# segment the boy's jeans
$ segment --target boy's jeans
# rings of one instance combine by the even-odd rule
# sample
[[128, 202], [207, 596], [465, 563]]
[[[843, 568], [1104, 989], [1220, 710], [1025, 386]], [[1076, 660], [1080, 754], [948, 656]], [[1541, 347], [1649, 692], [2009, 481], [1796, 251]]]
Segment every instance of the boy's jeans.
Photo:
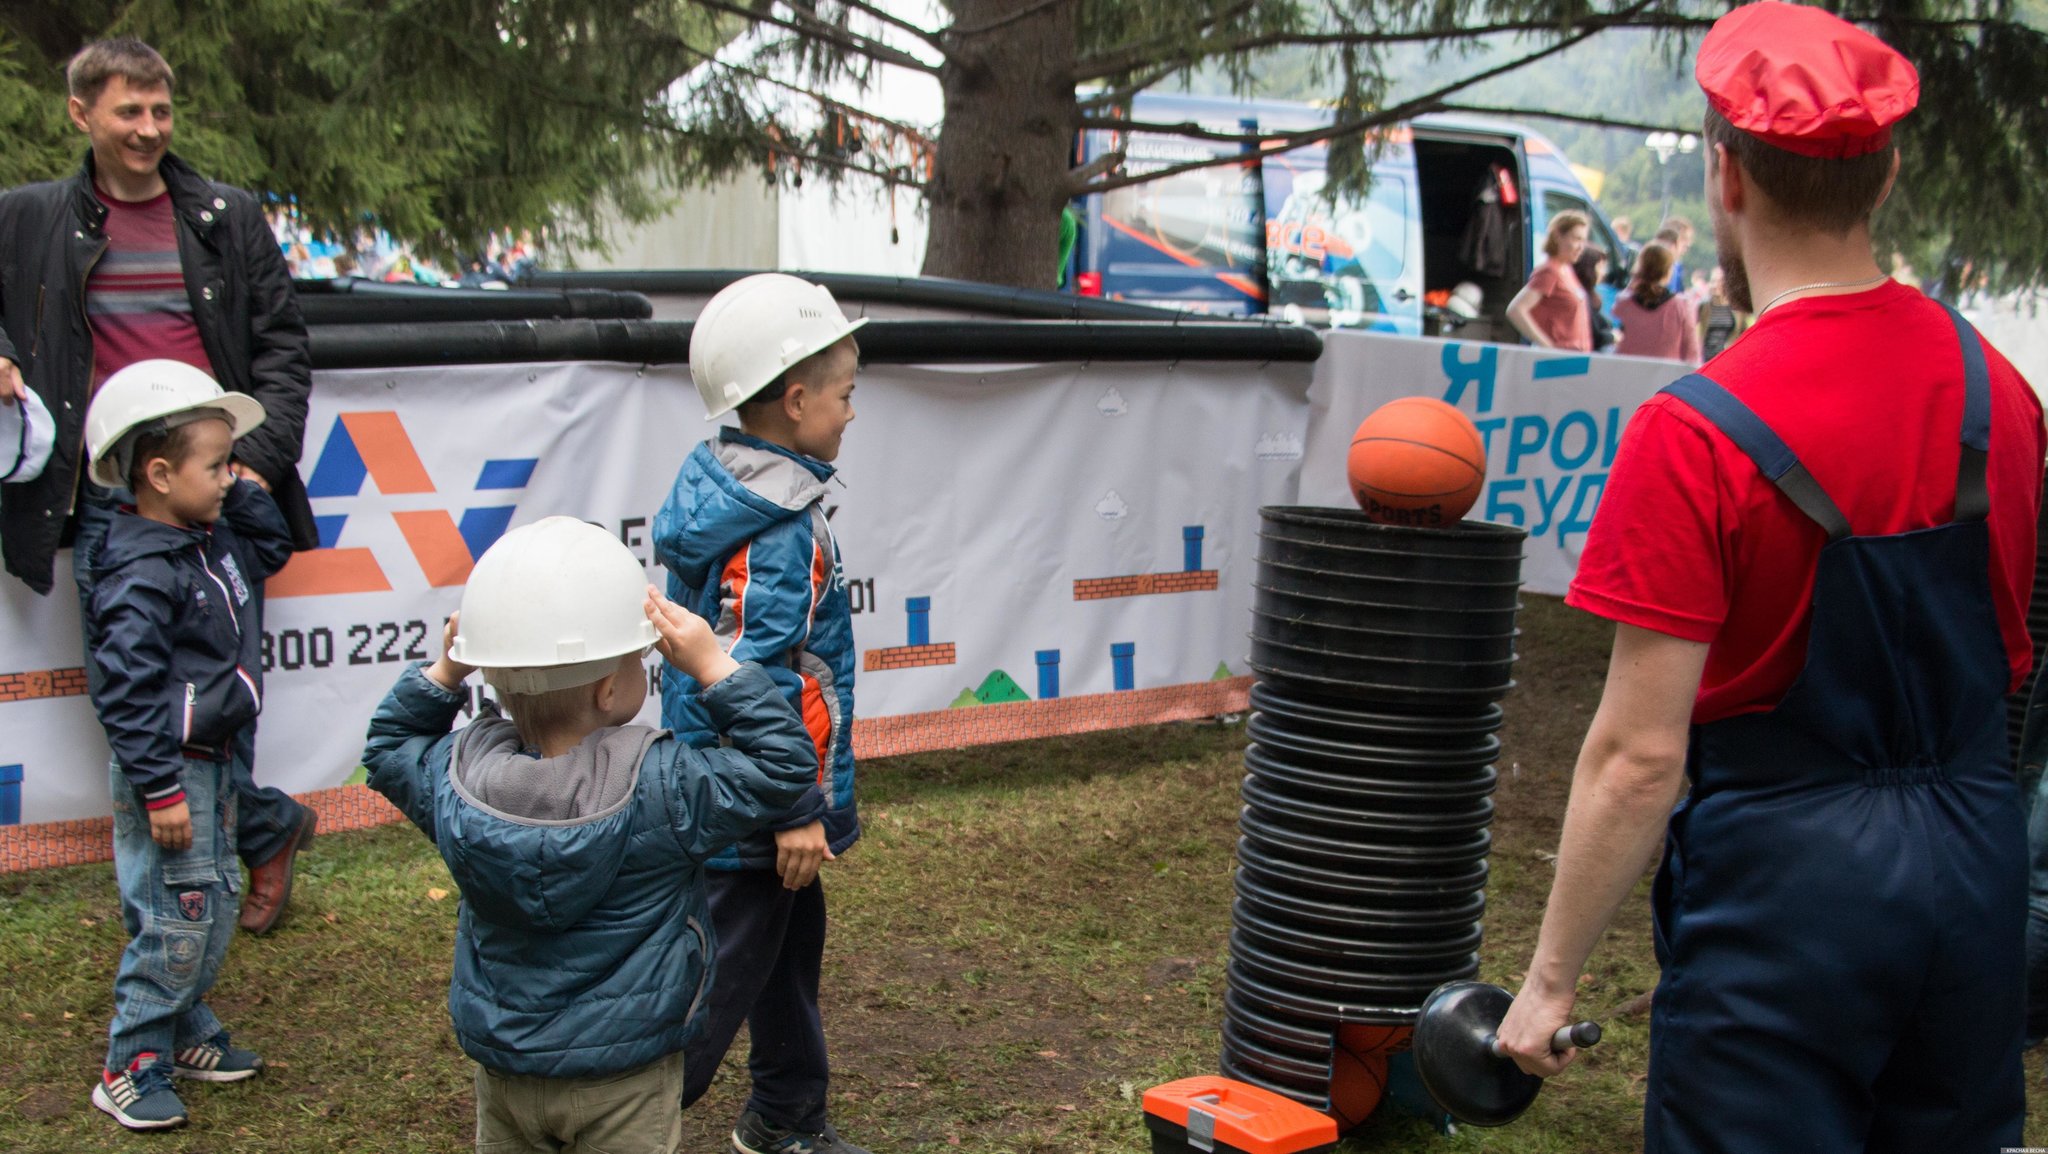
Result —
[[[237, 821], [236, 843], [243, 861], [252, 869], [277, 856], [305, 820], [306, 808], [281, 789], [257, 785], [253, 778], [254, 726], [239, 734], [234, 762]], [[75, 515], [77, 522], [73, 561], [81, 609], [81, 631], [84, 637], [84, 666], [90, 689], [98, 689], [99, 669], [92, 655], [91, 596], [94, 562], [119, 506], [133, 501], [126, 489], [108, 490], [87, 479], [83, 484]], [[255, 587], [260, 605], [262, 586]]]
[[111, 769], [115, 861], [124, 924], [132, 940], [121, 957], [114, 985], [114, 1013], [105, 1068], [124, 1071], [138, 1054], [154, 1053], [167, 1060], [179, 1050], [211, 1039], [222, 1027], [203, 999], [215, 982], [237, 922], [240, 884], [235, 854], [235, 791], [231, 763], [186, 759], [181, 775], [192, 825], [192, 847], [176, 854], [162, 849], [152, 840], [148, 813], [118, 766]]

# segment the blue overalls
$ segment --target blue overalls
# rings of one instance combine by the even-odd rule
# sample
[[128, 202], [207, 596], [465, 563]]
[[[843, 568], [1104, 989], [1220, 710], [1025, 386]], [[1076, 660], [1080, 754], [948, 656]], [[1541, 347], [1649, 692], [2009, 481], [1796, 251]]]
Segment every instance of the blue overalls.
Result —
[[1816, 571], [1806, 666], [1776, 708], [1694, 726], [1687, 761], [1692, 790], [1673, 815], [1652, 902], [1662, 978], [1654, 996], [1645, 1134], [1647, 1152], [1984, 1152], [2020, 1144], [2025, 1103], [2020, 1055], [2027, 850], [2003, 716], [2009, 665], [1991, 595], [1985, 468], [1991, 410], [1984, 352], [1973, 330], [1957, 315], [1967, 380], [1955, 515], [1948, 524], [1887, 536], [1851, 536], [1845, 517], [1780, 439], [1743, 403], [1707, 377], [1691, 375], [1665, 389], [1708, 419], [1829, 536]]

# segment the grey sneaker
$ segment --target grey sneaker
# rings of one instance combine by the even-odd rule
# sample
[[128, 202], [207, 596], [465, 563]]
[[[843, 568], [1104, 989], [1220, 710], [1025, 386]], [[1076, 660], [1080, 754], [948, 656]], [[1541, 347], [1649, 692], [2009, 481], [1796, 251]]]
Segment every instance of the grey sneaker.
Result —
[[172, 1086], [167, 1065], [152, 1053], [144, 1053], [135, 1058], [124, 1072], [103, 1071], [102, 1081], [92, 1090], [91, 1103], [130, 1130], [159, 1130], [180, 1127], [188, 1122], [188, 1113]]
[[173, 1072], [176, 1077], [209, 1082], [236, 1082], [255, 1076], [264, 1068], [263, 1060], [254, 1052], [232, 1046], [227, 1030], [221, 1030], [212, 1039], [176, 1052]]
[[844, 1141], [829, 1123], [816, 1133], [796, 1131], [776, 1126], [768, 1122], [757, 1112], [749, 1110], [743, 1113], [732, 1134], [731, 1143], [733, 1154], [870, 1154], [865, 1150]]

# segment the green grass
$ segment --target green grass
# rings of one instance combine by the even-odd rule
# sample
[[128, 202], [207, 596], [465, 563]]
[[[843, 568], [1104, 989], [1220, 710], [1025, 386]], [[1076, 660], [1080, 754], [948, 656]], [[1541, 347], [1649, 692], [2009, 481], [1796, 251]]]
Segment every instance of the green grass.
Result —
[[[833, 1117], [848, 1138], [886, 1154], [955, 1151], [1025, 1154], [1147, 1150], [1137, 1096], [1158, 1082], [1215, 1070], [1243, 733], [1241, 727], [1190, 724], [871, 762], [863, 766], [864, 842], [827, 872], [832, 924], [825, 985], [835, 1071]], [[470, 1067], [450, 1034], [444, 1006], [457, 900], [439, 859], [409, 825], [320, 838], [303, 859], [290, 915], [270, 937], [237, 939], [213, 1003], [239, 1040], [264, 1052], [273, 1070], [252, 1084], [189, 1088], [194, 1125], [176, 1134], [125, 1138], [85, 1100], [103, 1052], [113, 970], [123, 944], [110, 865], [0, 877], [0, 965], [11, 979], [0, 1035], [0, 1150], [37, 1154], [143, 1146], [165, 1152], [451, 1151], [471, 1141]], [[1605, 630], [1548, 600], [1529, 598], [1518, 692], [1508, 701], [1482, 977], [1513, 985], [1534, 941], [1573, 757], [1604, 672]], [[1638, 1150], [1648, 1021], [1617, 1011], [1656, 982], [1640, 893], [1597, 951], [1581, 999], [1590, 1015], [1607, 1019], [1608, 1036], [1511, 1127], [1441, 1135], [1385, 1108], [1344, 1143], [1345, 1153], [1434, 1151], [1619, 1152]], [[709, 1095], [685, 1119], [685, 1151], [713, 1154], [744, 1095], [742, 1067], [730, 1060]], [[2048, 1146], [2048, 1125], [2030, 1118], [2028, 1143]], [[2040, 1055], [2029, 1055], [2030, 1087], [2042, 1082]]]

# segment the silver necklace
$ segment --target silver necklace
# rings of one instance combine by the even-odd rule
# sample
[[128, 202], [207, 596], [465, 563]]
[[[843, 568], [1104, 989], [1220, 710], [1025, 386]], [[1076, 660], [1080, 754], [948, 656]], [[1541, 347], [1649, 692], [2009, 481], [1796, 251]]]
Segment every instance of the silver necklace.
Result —
[[1889, 274], [1882, 274], [1862, 280], [1851, 281], [1819, 282], [1800, 286], [1786, 290], [1775, 296], [1756, 313], [1759, 318], [1771, 308], [1787, 297], [1796, 293], [1825, 288], [1854, 288], [1877, 283], [1889, 279]]

